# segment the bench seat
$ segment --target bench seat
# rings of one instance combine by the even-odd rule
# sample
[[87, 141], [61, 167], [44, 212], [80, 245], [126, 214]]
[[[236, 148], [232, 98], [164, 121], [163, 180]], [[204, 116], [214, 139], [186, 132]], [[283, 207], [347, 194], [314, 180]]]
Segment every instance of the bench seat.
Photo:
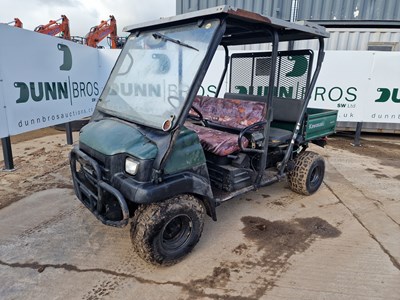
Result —
[[[224, 99], [206, 96], [196, 96], [192, 106], [201, 113], [203, 119], [208, 126], [226, 128], [229, 132], [202, 126], [188, 122], [184, 123], [187, 128], [196, 132], [205, 151], [208, 151], [219, 156], [226, 156], [232, 154], [241, 150], [238, 141], [240, 131], [256, 123], [264, 121], [265, 111], [266, 105], [258, 99], [254, 101], [259, 96], [254, 96], [244, 95], [248, 98], [239, 100], [230, 98]], [[287, 130], [270, 127], [269, 145], [276, 146], [290, 141], [293, 132]], [[242, 137], [242, 148], [246, 148], [250, 142], [247, 138]], [[196, 115], [196, 113], [193, 109], [189, 114]], [[238, 98], [243, 95], [237, 95]]]
[[[219, 156], [226, 156], [236, 152], [240, 151], [238, 140], [239, 135], [225, 132], [221, 131], [211, 128], [198, 125], [189, 122], [185, 122], [185, 127], [196, 132], [199, 138], [201, 144], [204, 149]], [[242, 147], [248, 147], [248, 141], [246, 138], [242, 138]]]

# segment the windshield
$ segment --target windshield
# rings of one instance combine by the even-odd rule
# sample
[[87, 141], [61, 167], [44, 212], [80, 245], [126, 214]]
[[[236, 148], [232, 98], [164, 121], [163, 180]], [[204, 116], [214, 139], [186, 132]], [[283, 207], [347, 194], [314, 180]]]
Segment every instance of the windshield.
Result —
[[130, 36], [116, 64], [97, 105], [98, 109], [107, 113], [133, 122], [160, 129], [169, 130], [177, 120], [184, 106], [188, 91], [205, 56], [216, 29], [219, 24], [219, 20], [205, 21], [201, 26], [197, 23], [164, 29], [160, 29]]

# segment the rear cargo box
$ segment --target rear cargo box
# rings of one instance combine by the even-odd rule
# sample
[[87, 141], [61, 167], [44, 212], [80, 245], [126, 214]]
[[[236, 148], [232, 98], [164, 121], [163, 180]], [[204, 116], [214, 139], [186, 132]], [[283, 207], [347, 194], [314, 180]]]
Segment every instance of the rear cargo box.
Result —
[[336, 127], [337, 114], [337, 110], [328, 110], [324, 109], [308, 108], [307, 111], [305, 122], [304, 136], [306, 141], [315, 139], [329, 135], [335, 133]]

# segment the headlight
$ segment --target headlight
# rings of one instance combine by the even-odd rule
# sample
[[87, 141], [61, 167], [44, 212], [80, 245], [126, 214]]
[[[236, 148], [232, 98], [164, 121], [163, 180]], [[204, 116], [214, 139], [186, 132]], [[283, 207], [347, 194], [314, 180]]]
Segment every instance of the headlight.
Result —
[[133, 159], [128, 157], [125, 161], [125, 169], [126, 173], [130, 174], [131, 175], [136, 175], [139, 166], [139, 162], [138, 162]]

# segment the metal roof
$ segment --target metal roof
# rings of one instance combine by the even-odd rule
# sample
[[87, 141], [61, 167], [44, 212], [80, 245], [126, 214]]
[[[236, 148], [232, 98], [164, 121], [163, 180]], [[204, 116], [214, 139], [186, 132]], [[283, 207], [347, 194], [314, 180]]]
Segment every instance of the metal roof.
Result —
[[329, 33], [323, 27], [311, 22], [300, 22], [292, 23], [279, 19], [265, 16], [252, 12], [223, 5], [216, 7], [188, 13], [130, 26], [125, 27], [123, 31], [133, 32], [166, 27], [166, 25], [171, 26], [191, 22], [197, 19], [208, 18], [208, 17], [225, 18], [227, 26], [226, 33], [221, 44], [232, 45], [247, 44], [269, 42], [272, 40], [265, 30], [269, 28], [273, 28], [278, 30], [280, 41], [312, 39], [329, 37]]

